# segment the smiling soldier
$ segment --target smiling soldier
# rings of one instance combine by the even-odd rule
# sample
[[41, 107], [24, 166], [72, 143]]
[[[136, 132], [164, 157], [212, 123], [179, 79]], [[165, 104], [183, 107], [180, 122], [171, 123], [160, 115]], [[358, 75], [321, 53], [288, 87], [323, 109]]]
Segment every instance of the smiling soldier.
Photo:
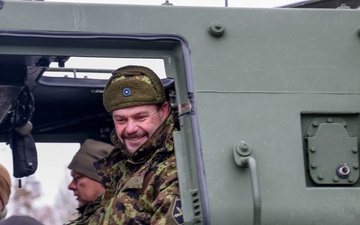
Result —
[[104, 105], [107, 111], [111, 112], [115, 128], [111, 136], [112, 143], [117, 147], [109, 155], [93, 164], [102, 178], [103, 184], [106, 190], [101, 203], [100, 215], [92, 218], [91, 224], [148, 224], [167, 225], [183, 223], [178, 179], [173, 140], [173, 133], [175, 129], [173, 112], [165, 96], [165, 91], [159, 78], [153, 71], [146, 67], [138, 66], [126, 66], [116, 70], [106, 84], [103, 96]]

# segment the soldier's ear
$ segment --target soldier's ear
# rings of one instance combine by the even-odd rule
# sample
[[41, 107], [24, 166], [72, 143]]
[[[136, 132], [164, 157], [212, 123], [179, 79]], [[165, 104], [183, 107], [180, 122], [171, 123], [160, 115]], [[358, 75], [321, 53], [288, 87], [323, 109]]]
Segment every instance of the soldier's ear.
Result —
[[160, 108], [159, 111], [161, 118], [164, 120], [167, 116], [169, 112], [169, 106], [168, 102], [164, 102]]

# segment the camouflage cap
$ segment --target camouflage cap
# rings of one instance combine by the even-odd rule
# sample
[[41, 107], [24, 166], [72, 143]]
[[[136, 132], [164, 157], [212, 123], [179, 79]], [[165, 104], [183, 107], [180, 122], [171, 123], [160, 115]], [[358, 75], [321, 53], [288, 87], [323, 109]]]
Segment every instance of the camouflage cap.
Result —
[[101, 183], [101, 179], [98, 175], [93, 165], [93, 162], [98, 160], [104, 157], [114, 149], [114, 146], [109, 144], [91, 139], [87, 139], [82, 145], [78, 151], [74, 156], [72, 160], [68, 166], [68, 168], [84, 175]]
[[129, 66], [121, 67], [113, 72], [105, 87], [103, 98], [103, 103], [107, 111], [111, 112], [115, 110], [120, 109], [136, 106], [146, 105], [161, 104], [166, 101], [165, 92], [164, 88], [159, 77], [150, 69], [146, 67], [142, 66], [137, 66], [131, 65]]

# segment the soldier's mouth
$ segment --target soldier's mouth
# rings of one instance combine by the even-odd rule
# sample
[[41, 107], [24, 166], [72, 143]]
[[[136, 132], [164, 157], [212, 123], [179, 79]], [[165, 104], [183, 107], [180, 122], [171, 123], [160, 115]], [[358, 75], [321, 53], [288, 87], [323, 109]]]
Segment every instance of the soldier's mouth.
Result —
[[144, 136], [141, 136], [137, 137], [128, 138], [130, 137], [126, 138], [131, 141], [136, 141], [141, 139], [145, 137]]
[[139, 136], [141, 137], [131, 138], [126, 138], [126, 141], [128, 145], [128, 147], [138, 147], [138, 146], [146, 141], [146, 136]]

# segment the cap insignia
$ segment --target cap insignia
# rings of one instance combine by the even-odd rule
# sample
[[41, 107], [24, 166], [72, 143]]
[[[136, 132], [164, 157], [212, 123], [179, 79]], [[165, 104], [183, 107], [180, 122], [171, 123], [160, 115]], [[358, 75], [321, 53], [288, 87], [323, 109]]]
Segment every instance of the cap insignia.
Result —
[[130, 88], [124, 88], [122, 92], [123, 94], [123, 96], [127, 97], [131, 95], [131, 91]]

